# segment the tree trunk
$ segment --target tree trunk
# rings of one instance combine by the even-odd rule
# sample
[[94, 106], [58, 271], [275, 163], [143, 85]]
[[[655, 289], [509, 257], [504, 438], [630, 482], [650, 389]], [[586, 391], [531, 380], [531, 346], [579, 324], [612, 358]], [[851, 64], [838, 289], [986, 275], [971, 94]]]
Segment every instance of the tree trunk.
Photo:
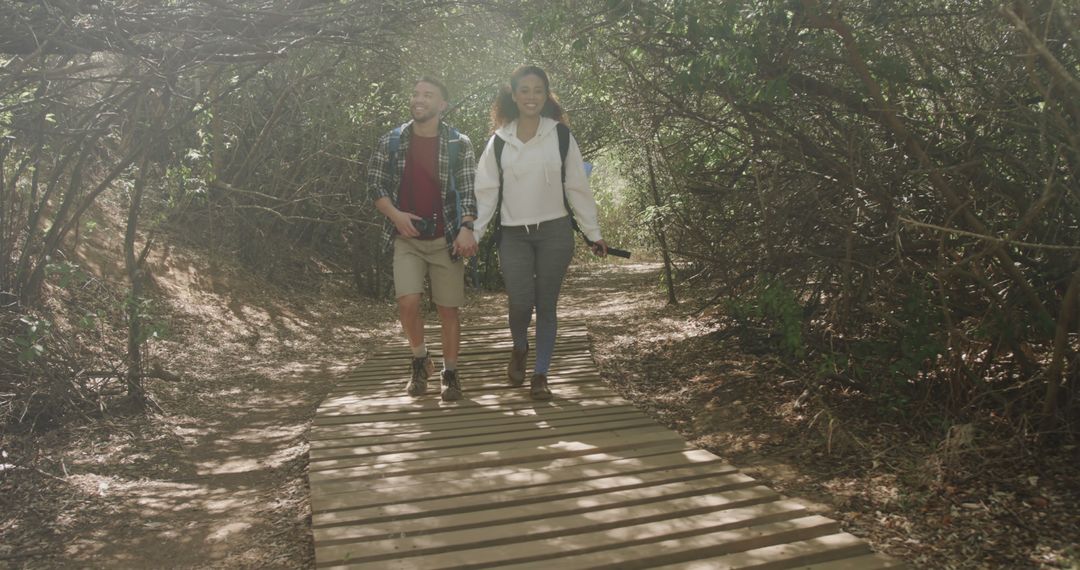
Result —
[[[679, 304], [674, 290], [672, 261], [661, 219], [653, 219], [653, 231], [660, 246], [664, 262], [664, 276], [668, 299], [668, 305]], [[654, 204], [658, 210], [662, 210], [663, 204], [657, 185], [651, 145], [646, 148], [646, 156], [650, 179], [650, 187]]]
[[144, 158], [140, 163], [130, 199], [124, 245], [125, 264], [131, 288], [127, 302], [128, 332], [127, 346], [128, 366], [126, 377], [127, 392], [129, 399], [139, 407], [145, 407], [148, 402], [143, 384], [141, 345], [143, 340], [143, 327], [141, 311], [143, 288], [143, 280], [140, 260], [135, 253], [138, 219], [146, 183], [147, 160]]
[[1052, 361], [1046, 372], [1046, 391], [1043, 401], [1041, 423], [1040, 427], [1044, 431], [1050, 431], [1058, 426], [1058, 404], [1059, 385], [1063, 382], [1062, 374], [1065, 370], [1065, 356], [1068, 349], [1068, 338], [1073, 322], [1077, 320], [1078, 302], [1080, 295], [1080, 270], [1077, 270], [1070, 281], [1062, 301], [1060, 314], [1056, 324]]

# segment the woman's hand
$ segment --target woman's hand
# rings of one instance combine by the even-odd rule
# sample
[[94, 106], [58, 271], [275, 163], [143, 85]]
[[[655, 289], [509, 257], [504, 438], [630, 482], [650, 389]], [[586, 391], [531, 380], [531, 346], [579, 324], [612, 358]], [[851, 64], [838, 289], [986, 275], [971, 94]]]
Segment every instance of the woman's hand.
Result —
[[472, 230], [463, 226], [459, 231], [457, 237], [454, 242], [453, 247], [454, 253], [462, 257], [468, 258], [476, 255], [478, 249], [478, 245]]
[[600, 257], [607, 257], [607, 245], [605, 241], [601, 239], [596, 241], [592, 243], [592, 250], [594, 254]]

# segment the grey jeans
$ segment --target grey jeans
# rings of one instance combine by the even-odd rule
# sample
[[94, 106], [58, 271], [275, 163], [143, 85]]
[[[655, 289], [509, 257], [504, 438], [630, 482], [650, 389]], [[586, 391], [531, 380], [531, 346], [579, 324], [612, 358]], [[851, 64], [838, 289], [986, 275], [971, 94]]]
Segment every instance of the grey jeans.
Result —
[[535, 307], [536, 317], [536, 344], [534, 373], [547, 374], [551, 361], [557, 330], [556, 308], [562, 283], [574, 252], [574, 238], [569, 216], [534, 225], [503, 227], [499, 248], [499, 259], [509, 299], [509, 324], [515, 349], [522, 350], [528, 346], [527, 330]]

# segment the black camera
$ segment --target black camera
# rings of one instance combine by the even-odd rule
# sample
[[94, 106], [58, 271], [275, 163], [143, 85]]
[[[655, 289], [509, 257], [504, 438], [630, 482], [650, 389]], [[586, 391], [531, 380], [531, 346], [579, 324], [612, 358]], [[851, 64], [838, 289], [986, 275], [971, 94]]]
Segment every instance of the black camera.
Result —
[[434, 220], [426, 219], [413, 219], [412, 223], [420, 234], [420, 237], [434, 237], [437, 226], [436, 222]]

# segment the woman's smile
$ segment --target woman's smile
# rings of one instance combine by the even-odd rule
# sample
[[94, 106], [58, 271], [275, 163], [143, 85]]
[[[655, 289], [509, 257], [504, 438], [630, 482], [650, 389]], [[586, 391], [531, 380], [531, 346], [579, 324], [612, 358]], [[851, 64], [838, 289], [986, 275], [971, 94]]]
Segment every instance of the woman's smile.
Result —
[[535, 75], [526, 75], [520, 79], [516, 88], [512, 94], [518, 109], [519, 114], [525, 117], [538, 117], [542, 111], [547, 99], [547, 89], [542, 79]]

